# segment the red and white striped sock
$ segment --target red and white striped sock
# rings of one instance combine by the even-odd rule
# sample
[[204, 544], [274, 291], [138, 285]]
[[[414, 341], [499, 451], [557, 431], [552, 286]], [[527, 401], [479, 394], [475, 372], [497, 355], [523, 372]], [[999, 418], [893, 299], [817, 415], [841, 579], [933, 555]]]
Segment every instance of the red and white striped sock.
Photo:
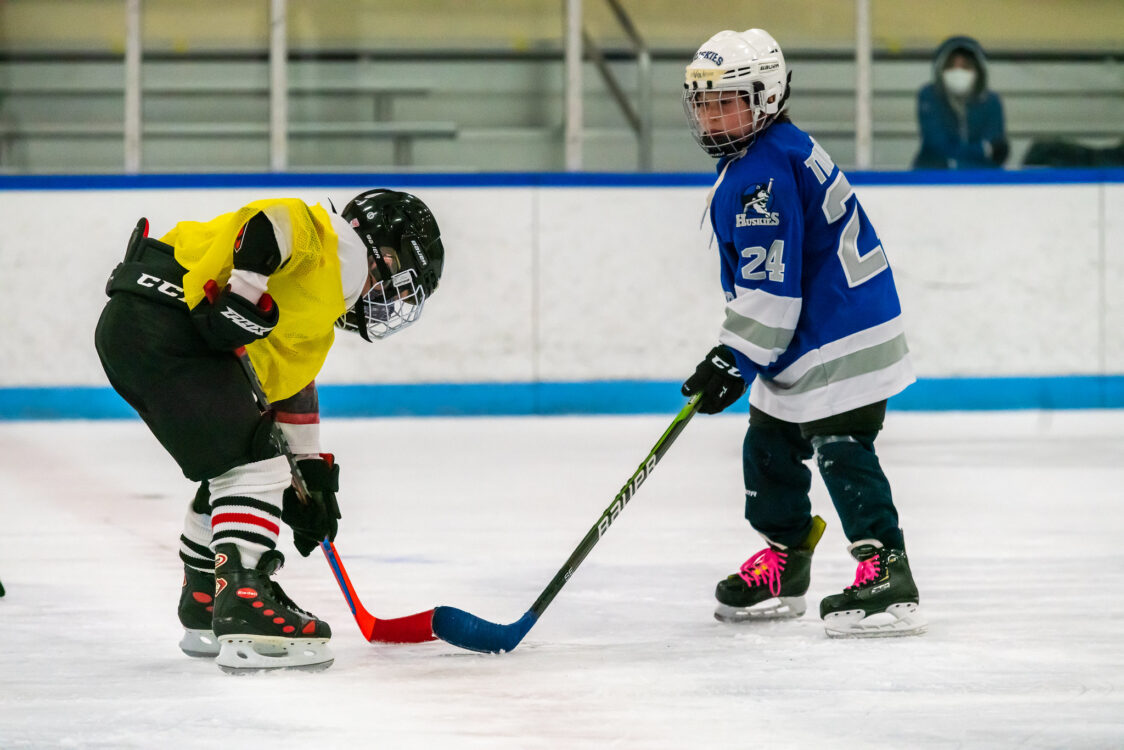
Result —
[[278, 411], [275, 414], [275, 421], [281, 429], [292, 452], [298, 459], [317, 456], [321, 453], [320, 442], [320, 426], [318, 413], [301, 413]]
[[255, 567], [262, 553], [275, 548], [280, 530], [283, 492], [291, 483], [290, 467], [285, 457], [281, 456], [237, 467], [210, 481], [211, 503], [211, 550], [217, 545], [233, 543], [238, 546], [243, 564], [247, 569]]

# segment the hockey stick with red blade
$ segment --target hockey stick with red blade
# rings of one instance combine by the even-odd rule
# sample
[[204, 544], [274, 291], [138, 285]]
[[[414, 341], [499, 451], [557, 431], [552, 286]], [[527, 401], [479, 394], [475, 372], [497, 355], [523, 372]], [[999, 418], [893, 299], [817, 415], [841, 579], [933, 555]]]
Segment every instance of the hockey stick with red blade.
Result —
[[512, 651], [521, 641], [631, 499], [641, 483], [650, 475], [655, 466], [697, 411], [700, 394], [696, 394], [681, 410], [638, 468], [633, 474], [528, 611], [518, 621], [505, 625], [491, 622], [454, 607], [438, 606], [433, 610], [432, 625], [433, 633], [446, 642], [470, 650], [486, 653], [502, 653]]
[[435, 640], [432, 625], [433, 609], [407, 616], [389, 619], [378, 619], [365, 609], [355, 592], [347, 573], [332, 542], [326, 539], [321, 542], [321, 547], [336, 579], [363, 635], [369, 642], [398, 643], [417, 643]]
[[[379, 619], [370, 614], [359, 601], [341, 560], [332, 542], [325, 538], [320, 545], [362, 634], [369, 642], [416, 643], [435, 640], [431, 625], [433, 610], [393, 619]], [[307, 503], [309, 499], [307, 486], [297, 461], [282, 431], [276, 422], [271, 422], [271, 437], [278, 449], [288, 461], [293, 477], [294, 488], [302, 502]], [[260, 408], [264, 413], [273, 409], [244, 346], [234, 350]], [[212, 303], [220, 291], [213, 279], [205, 284], [204, 293]], [[265, 305], [273, 304], [270, 298]]]

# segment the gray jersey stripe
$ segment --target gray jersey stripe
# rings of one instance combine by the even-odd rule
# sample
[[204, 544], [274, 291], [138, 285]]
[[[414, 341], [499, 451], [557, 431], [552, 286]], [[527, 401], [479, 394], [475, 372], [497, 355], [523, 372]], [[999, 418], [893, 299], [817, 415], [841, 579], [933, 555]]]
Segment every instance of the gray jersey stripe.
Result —
[[727, 308], [723, 329], [767, 351], [776, 349], [783, 350], [788, 346], [794, 334], [794, 330], [767, 326], [757, 320], [743, 316], [732, 310]]
[[774, 382], [788, 395], [807, 392], [815, 389], [824, 387], [831, 383], [884, 369], [905, 358], [908, 352], [908, 348], [904, 332], [886, 342], [848, 354], [813, 368], [790, 385], [783, 385], [775, 379]]

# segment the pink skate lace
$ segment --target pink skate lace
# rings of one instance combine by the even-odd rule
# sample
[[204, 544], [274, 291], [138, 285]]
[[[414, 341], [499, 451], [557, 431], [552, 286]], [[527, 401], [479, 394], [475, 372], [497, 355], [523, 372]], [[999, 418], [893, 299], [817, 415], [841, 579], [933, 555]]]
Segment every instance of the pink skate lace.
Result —
[[781, 583], [781, 575], [787, 557], [787, 553], [776, 550], [771, 547], [767, 547], [743, 563], [738, 574], [748, 586], [753, 587], [767, 584], [770, 592], [775, 596], [779, 595]]
[[881, 565], [881, 555], [876, 555], [868, 559], [860, 562], [857, 568], [854, 582], [850, 588], [855, 588], [878, 579], [880, 575]]

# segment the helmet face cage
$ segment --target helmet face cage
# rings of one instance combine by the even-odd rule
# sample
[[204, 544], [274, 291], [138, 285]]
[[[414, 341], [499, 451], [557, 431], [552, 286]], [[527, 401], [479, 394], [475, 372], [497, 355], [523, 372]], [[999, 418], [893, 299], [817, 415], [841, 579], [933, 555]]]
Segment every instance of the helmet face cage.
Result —
[[426, 205], [412, 195], [384, 190], [363, 193], [346, 206], [340, 216], [347, 219], [368, 247], [369, 270], [368, 281], [354, 307], [337, 320], [337, 327], [356, 332], [367, 341], [385, 338], [419, 320], [426, 300], [436, 287], [443, 263], [443, 251], [436, 223]]
[[375, 283], [369, 292], [361, 297], [352, 312], [358, 323], [361, 317], [365, 326], [358, 331], [365, 340], [381, 339], [401, 330], [419, 320], [425, 301], [425, 292], [416, 279], [416, 274], [412, 268], [395, 275], [390, 281]]
[[695, 140], [709, 155], [717, 157], [735, 154], [749, 147], [767, 123], [766, 105], [762, 100], [763, 90], [752, 91], [742, 90], [688, 90], [684, 92], [683, 105], [691, 133]]
[[396, 270], [401, 267], [397, 260], [397, 253], [389, 248], [382, 248], [380, 252], [369, 252], [370, 266], [368, 281], [363, 292], [351, 310], [336, 321], [341, 329], [354, 331], [367, 341], [385, 338], [409, 326], [420, 318], [426, 298], [425, 290], [419, 282], [416, 271], [411, 268]]

